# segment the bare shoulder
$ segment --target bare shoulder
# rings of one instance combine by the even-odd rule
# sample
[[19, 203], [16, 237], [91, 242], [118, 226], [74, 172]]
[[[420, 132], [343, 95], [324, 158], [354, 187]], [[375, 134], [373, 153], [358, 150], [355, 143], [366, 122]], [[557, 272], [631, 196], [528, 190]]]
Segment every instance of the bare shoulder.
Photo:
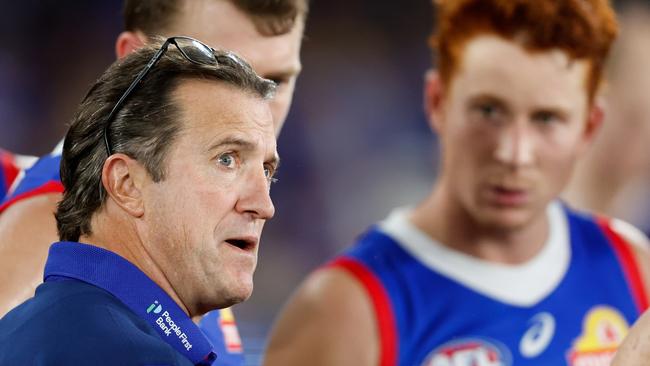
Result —
[[613, 366], [638, 366], [647, 365], [647, 363], [650, 358], [650, 312], [647, 311], [634, 325], [619, 348], [614, 359], [611, 364]]
[[[647, 361], [650, 357], [650, 312], [646, 311], [635, 323], [622, 344], [620, 345], [615, 357], [611, 364], [613, 366], [637, 366], [646, 365]], [[608, 223], [611, 230], [621, 238], [628, 246], [637, 264], [645, 292], [647, 298], [650, 293], [650, 242], [644, 233], [632, 225], [622, 220], [617, 219], [613, 219]]]
[[276, 323], [272, 332], [263, 364], [269, 366], [282, 365], [378, 365], [378, 335], [372, 303], [363, 285], [353, 276], [345, 270], [334, 267], [327, 267], [313, 273], [303, 283], [285, 306]]
[[0, 316], [4, 315], [7, 311], [33, 295], [34, 290], [42, 281], [43, 270], [49, 246], [58, 239], [54, 214], [57, 204], [61, 197], [60, 193], [49, 193], [20, 201], [5, 210], [0, 216]]

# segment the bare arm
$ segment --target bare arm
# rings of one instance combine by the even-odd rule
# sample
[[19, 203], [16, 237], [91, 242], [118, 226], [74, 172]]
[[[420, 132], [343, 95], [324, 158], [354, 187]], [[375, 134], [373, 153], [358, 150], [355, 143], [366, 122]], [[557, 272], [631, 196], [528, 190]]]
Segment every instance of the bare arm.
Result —
[[42, 282], [43, 271], [49, 247], [53, 242], [58, 241], [55, 218], [53, 214], [61, 197], [59, 193], [44, 194], [18, 202], [5, 210], [0, 217], [0, 317], [4, 316], [8, 311], [33, 295], [36, 287]]
[[615, 357], [610, 366], [644, 366], [648, 364], [648, 360], [650, 360], [650, 312], [647, 311], [635, 324], [619, 348]]
[[[638, 366], [647, 365], [650, 358], [650, 311], [646, 311], [641, 318], [638, 319], [620, 346], [614, 359], [611, 364], [613, 366]], [[623, 225], [613, 225], [612, 229], [629, 243], [631, 244], [632, 251], [638, 264], [646, 293], [650, 295], [650, 244], [647, 239], [641, 232], [630, 226], [623, 223]]]
[[263, 365], [268, 366], [318, 365], [357, 366], [374, 366], [379, 364], [379, 337], [373, 308], [370, 300], [361, 284], [346, 272], [340, 269], [329, 268], [315, 272], [304, 282], [282, 311], [271, 334]]

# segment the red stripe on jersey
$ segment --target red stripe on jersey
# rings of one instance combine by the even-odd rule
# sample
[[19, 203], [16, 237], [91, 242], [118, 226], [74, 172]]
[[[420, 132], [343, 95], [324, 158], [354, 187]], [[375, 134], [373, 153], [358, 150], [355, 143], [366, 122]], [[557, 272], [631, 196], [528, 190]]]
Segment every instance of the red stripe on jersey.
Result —
[[1, 205], [0, 206], [0, 213], [1, 213], [16, 202], [32, 197], [43, 194], [52, 193], [63, 193], [64, 189], [63, 184], [59, 181], [49, 181], [43, 185], [42, 185], [35, 189], [23, 193], [15, 196]]
[[5, 184], [8, 190], [10, 188], [13, 182], [17, 176], [20, 170], [15, 163], [13, 155], [4, 150], [0, 150], [0, 164], [4, 172], [5, 178]]
[[374, 308], [379, 330], [380, 344], [380, 366], [393, 366], [397, 364], [397, 351], [398, 347], [397, 332], [395, 321], [391, 304], [387, 293], [380, 281], [365, 265], [353, 259], [343, 257], [335, 260], [326, 266], [328, 267], [341, 268], [346, 270], [360, 281], [370, 296]]
[[597, 222], [605, 234], [613, 248], [617, 256], [633, 295], [635, 302], [640, 313], [643, 313], [648, 307], [648, 297], [645, 289], [644, 284], [639, 267], [629, 243], [611, 228], [610, 221], [606, 218], [598, 217]]

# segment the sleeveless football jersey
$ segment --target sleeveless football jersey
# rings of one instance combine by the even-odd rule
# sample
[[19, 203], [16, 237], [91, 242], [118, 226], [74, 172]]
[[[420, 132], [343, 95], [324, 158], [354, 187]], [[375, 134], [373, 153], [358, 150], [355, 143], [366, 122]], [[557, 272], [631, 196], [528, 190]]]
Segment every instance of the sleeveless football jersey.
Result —
[[[13, 184], [4, 200], [0, 205], [0, 214], [13, 204], [27, 198], [49, 193], [62, 193], [64, 188], [61, 182], [59, 169], [63, 144], [61, 140], [53, 152], [38, 159], [34, 159], [25, 165], [25, 169], [19, 171], [14, 174]], [[242, 344], [233, 313], [229, 308], [207, 313], [202, 319], [199, 326], [213, 345], [218, 357], [212, 366], [239, 366], [244, 364], [244, 358]]]
[[18, 177], [21, 170], [31, 165], [37, 159], [34, 157], [14, 154], [6, 150], [0, 149], [0, 204], [1, 204]]
[[507, 265], [488, 262], [450, 249], [436, 242], [408, 221], [408, 209], [397, 210], [362, 237], [356, 245], [328, 265], [347, 271], [362, 283], [373, 304], [379, 331], [381, 365], [463, 366], [556, 365], [587, 366], [608, 365], [628, 328], [648, 305], [646, 294], [629, 244], [611, 230], [611, 222], [578, 214], [555, 202], [548, 207], [550, 227], [549, 238], [541, 251], [532, 259], [522, 265]]
[[7, 151], [0, 149], [0, 202], [2, 201], [17, 175], [19, 170], [15, 164], [13, 155]]
[[59, 167], [63, 142], [62, 140], [50, 154], [37, 158], [31, 158], [21, 165], [16, 165], [19, 169], [12, 184], [8, 189], [7, 193], [3, 200], [0, 200], [0, 213], [14, 203], [26, 198], [46, 193], [63, 192], [63, 187], [60, 180]]

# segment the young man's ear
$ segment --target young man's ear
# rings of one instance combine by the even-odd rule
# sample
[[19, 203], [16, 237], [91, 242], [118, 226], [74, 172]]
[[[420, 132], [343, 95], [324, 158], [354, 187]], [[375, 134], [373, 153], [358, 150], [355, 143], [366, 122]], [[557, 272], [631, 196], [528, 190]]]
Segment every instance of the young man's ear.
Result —
[[115, 48], [116, 55], [118, 59], [120, 59], [129, 54], [142, 47], [146, 42], [147, 38], [142, 32], [138, 31], [123, 31], [118, 37], [116, 41]]
[[105, 161], [102, 171], [102, 184], [107, 193], [107, 199], [110, 199], [127, 213], [134, 217], [141, 217], [144, 213], [144, 204], [143, 200], [142, 189], [147, 172], [145, 168], [135, 160], [124, 154], [118, 153], [112, 155]]
[[598, 132], [602, 126], [605, 114], [606, 104], [604, 97], [600, 96], [596, 96], [592, 105], [589, 109], [587, 117], [586, 125], [583, 134], [583, 142], [581, 148], [581, 152], [585, 150], [593, 141]]
[[444, 88], [439, 74], [436, 70], [430, 69], [425, 72], [424, 91], [424, 107], [425, 113], [431, 127], [434, 131], [439, 132], [443, 127], [442, 118], [443, 112]]

